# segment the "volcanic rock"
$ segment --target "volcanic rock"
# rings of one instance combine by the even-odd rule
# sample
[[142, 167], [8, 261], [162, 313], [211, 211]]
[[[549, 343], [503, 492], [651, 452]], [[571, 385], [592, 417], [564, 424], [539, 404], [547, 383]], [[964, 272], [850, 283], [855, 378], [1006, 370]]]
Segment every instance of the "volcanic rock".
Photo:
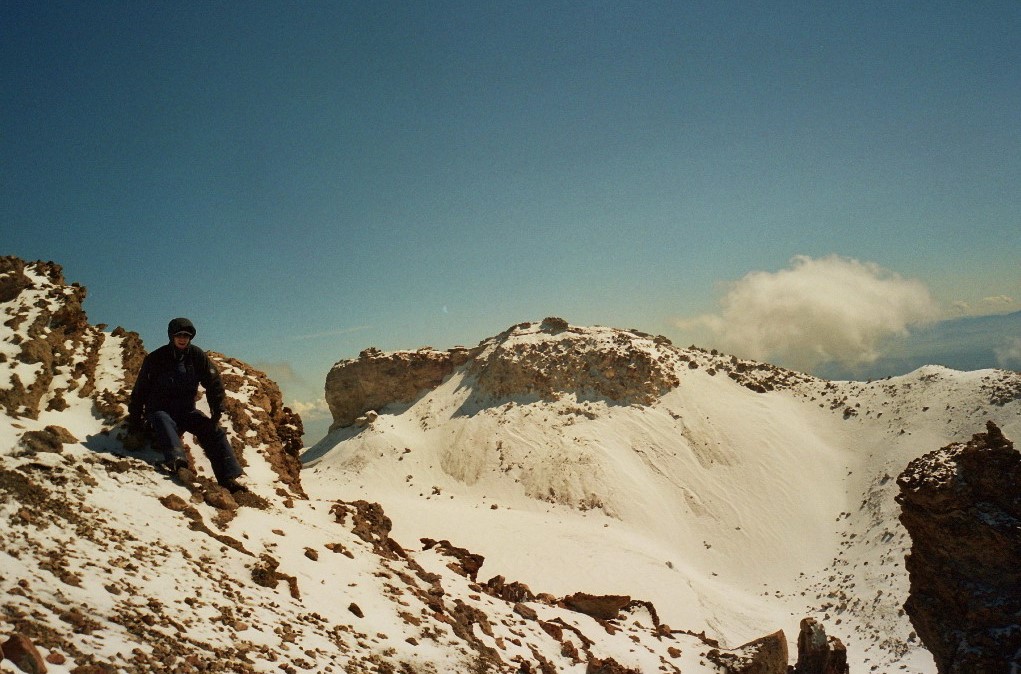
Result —
[[326, 379], [325, 396], [334, 420], [331, 430], [352, 425], [367, 412], [380, 409], [390, 404], [412, 402], [423, 393], [437, 386], [459, 366], [471, 358], [468, 349], [458, 348], [447, 351], [438, 351], [427, 347], [416, 351], [404, 351], [388, 354], [374, 348], [363, 350], [357, 359], [341, 361], [332, 367]]
[[632, 601], [630, 596], [612, 595], [593, 595], [585, 593], [576, 593], [563, 598], [563, 604], [570, 609], [603, 620], [612, 620], [618, 617], [619, 612]]
[[782, 630], [745, 644], [731, 651], [712, 650], [707, 653], [707, 658], [716, 664], [727, 674], [788, 674], [788, 650], [785, 636]]
[[836, 637], [827, 637], [824, 626], [813, 618], [804, 618], [801, 622], [797, 645], [798, 649], [798, 659], [793, 671], [796, 674], [848, 674], [847, 654], [845, 645]]
[[296, 494], [304, 496], [300, 480], [301, 461], [298, 457], [303, 447], [302, 437], [303, 425], [300, 416], [284, 405], [280, 388], [265, 373], [237, 359], [209, 351], [208, 356], [218, 365], [227, 395], [224, 402], [224, 410], [234, 429], [231, 442], [238, 457], [244, 464], [244, 453], [249, 448], [260, 451], [280, 480]]
[[990, 420], [986, 433], [975, 434], [967, 443], [955, 443], [912, 461], [898, 478], [901, 519], [913, 542], [906, 564], [910, 580], [910, 594], [904, 606], [920, 638], [933, 655], [940, 674], [989, 673], [1015, 671], [1021, 664], [1021, 548], [1021, 455]]
[[658, 342], [650, 336], [630, 331], [593, 328], [571, 328], [561, 319], [547, 318], [540, 324], [521, 324], [479, 345], [482, 350], [469, 364], [469, 372], [474, 375], [479, 392], [497, 399], [527, 397], [550, 400], [569, 393], [583, 400], [601, 398], [617, 403], [651, 404], [655, 399], [678, 385], [671, 352], [656, 348]]
[[474, 389], [474, 400], [483, 406], [517, 398], [551, 400], [570, 395], [582, 399], [604, 399], [616, 404], [650, 404], [680, 383], [674, 369], [680, 357], [665, 338], [656, 338], [638, 332], [605, 328], [575, 328], [558, 318], [548, 318], [540, 323], [522, 323], [469, 349], [460, 346], [444, 352], [427, 347], [419, 350], [385, 353], [372, 347], [361, 352], [358, 358], [335, 363], [326, 380], [326, 396], [334, 421], [330, 430], [355, 425], [366, 426], [372, 419], [358, 420], [368, 413], [391, 405], [411, 403], [443, 382], [463, 365]]
[[13, 663], [24, 672], [31, 674], [44, 674], [48, 671], [44, 660], [36, 647], [29, 638], [16, 632], [8, 638], [0, 647], [0, 655]]

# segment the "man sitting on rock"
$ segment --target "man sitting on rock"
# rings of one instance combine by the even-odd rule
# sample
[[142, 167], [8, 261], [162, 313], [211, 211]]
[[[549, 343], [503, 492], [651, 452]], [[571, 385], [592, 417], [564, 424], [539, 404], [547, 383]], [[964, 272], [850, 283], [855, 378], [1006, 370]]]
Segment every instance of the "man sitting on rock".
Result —
[[[234, 493], [247, 489], [236, 480], [243, 472], [219, 420], [222, 414], [225, 392], [218, 370], [205, 353], [191, 342], [197, 331], [188, 318], [174, 318], [168, 325], [169, 343], [157, 349], [145, 357], [129, 401], [129, 434], [139, 437], [147, 421], [154, 432], [156, 448], [163, 452], [165, 459], [161, 466], [173, 476], [188, 465], [181, 440], [185, 432], [192, 433], [210, 461], [217, 483]], [[212, 418], [196, 410], [199, 384], [205, 389]]]

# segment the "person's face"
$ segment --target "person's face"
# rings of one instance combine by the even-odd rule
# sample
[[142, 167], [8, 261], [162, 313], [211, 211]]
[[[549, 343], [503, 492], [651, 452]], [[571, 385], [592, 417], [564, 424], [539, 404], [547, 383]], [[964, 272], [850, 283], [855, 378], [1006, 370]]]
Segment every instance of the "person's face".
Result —
[[178, 333], [173, 336], [173, 341], [175, 348], [181, 350], [186, 349], [191, 339], [190, 335], [186, 333]]

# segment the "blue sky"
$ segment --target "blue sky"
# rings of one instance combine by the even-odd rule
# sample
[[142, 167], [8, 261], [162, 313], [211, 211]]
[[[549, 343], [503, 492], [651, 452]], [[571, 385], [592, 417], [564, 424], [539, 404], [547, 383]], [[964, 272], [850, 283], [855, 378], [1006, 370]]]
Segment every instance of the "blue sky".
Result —
[[[0, 10], [0, 208], [4, 254], [60, 262], [68, 279], [89, 287], [89, 319], [138, 331], [151, 349], [163, 342], [168, 318], [187, 315], [199, 326], [198, 344], [267, 368], [295, 400], [318, 396], [330, 364], [370, 346], [391, 349], [475, 343], [518, 322], [558, 315], [576, 324], [614, 325], [743, 350], [718, 320], [750, 315], [732, 293], [756, 297], [756, 321], [797, 320], [798, 314], [773, 311], [793, 286], [808, 294], [819, 284], [786, 282], [830, 262], [851, 275], [830, 294], [802, 299], [802, 311], [899, 313], [877, 328], [876, 339], [939, 316], [1017, 311], [1021, 304], [1021, 3], [1004, 2], [310, 2], [5, 2]], [[881, 311], [846, 300], [858, 284], [876, 282]]]

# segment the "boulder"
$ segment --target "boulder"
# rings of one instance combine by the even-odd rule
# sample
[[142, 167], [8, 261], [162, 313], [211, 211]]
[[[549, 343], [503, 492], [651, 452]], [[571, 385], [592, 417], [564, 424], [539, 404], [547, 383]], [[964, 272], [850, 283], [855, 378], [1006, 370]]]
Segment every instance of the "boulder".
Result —
[[797, 644], [798, 650], [798, 658], [794, 670], [794, 674], [848, 674], [849, 670], [846, 648], [840, 640], [834, 637], [828, 637], [822, 624], [813, 618], [804, 618], [800, 624], [800, 630]]
[[715, 649], [709, 651], [706, 657], [715, 664], [726, 674], [788, 674], [788, 651], [786, 638], [782, 630], [748, 643], [735, 649], [726, 651]]
[[14, 663], [19, 669], [29, 674], [45, 674], [47, 670], [45, 661], [32, 641], [27, 637], [19, 633], [13, 633], [0, 647], [1, 656]]

